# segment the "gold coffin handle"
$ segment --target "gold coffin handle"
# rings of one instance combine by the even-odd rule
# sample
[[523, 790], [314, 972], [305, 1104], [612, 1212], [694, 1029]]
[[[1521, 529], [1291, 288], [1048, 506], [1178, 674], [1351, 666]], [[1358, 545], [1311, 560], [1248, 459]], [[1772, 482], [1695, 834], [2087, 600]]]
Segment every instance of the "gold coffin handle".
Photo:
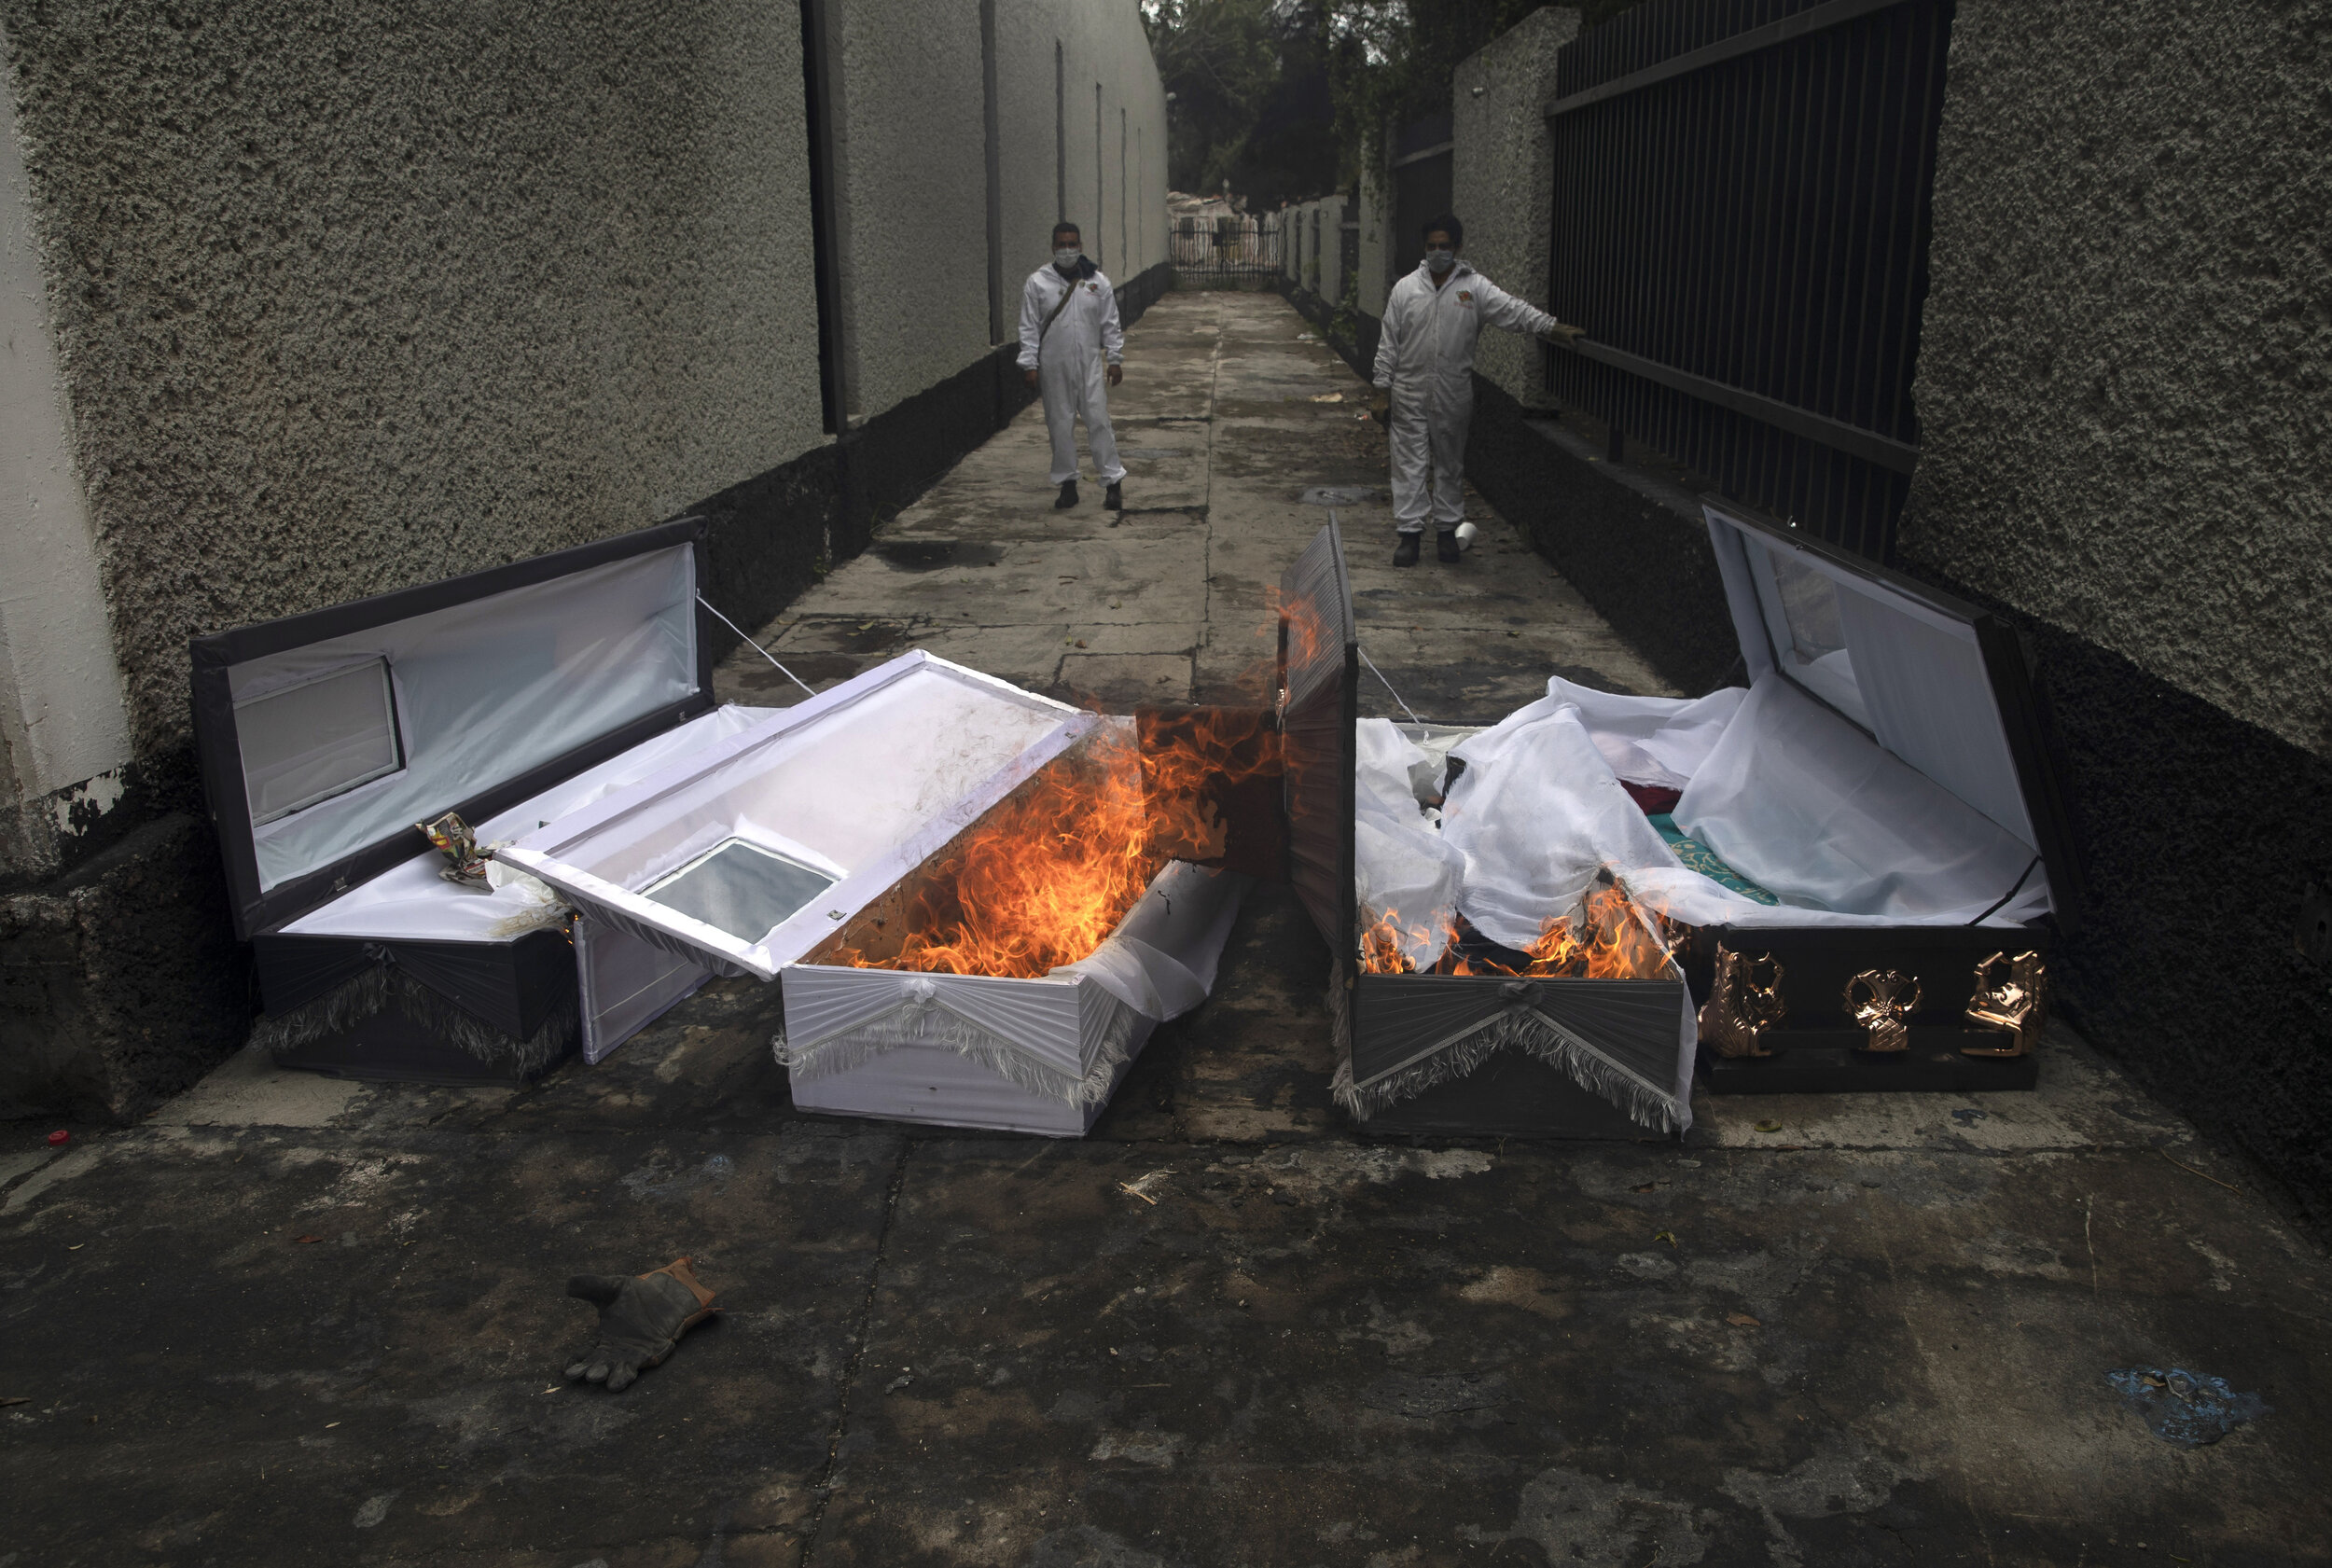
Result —
[[2029, 1054], [2047, 1020], [2047, 978], [2045, 962], [2035, 951], [2010, 957], [2005, 951], [1992, 953], [1975, 967], [1973, 990], [1964, 1016], [1970, 1021], [2005, 1034], [2006, 1043], [1991, 1046], [1963, 1046], [1962, 1053], [1976, 1058], [2008, 1059]]
[[[1858, 973], [1848, 981], [1843, 993], [1843, 1007], [1853, 1022], [1868, 1031], [1866, 1042], [1859, 1048], [1872, 1053], [1888, 1054], [1909, 1050], [1907, 1016], [1919, 1007], [1923, 994], [1919, 980], [1898, 971], [1872, 969]], [[1868, 993], [1862, 1001], [1856, 1001], [1857, 987]]]
[[[1714, 981], [1709, 1001], [1700, 1008], [1697, 1020], [1700, 1036], [1721, 1057], [1732, 1059], [1770, 1057], [1775, 1053], [1765, 1045], [1765, 1036], [1781, 1023], [1787, 1011], [1779, 989], [1784, 971], [1769, 951], [1753, 959], [1732, 951], [1720, 943], [1716, 950]], [[1770, 977], [1759, 982], [1758, 968], [1769, 970]]]

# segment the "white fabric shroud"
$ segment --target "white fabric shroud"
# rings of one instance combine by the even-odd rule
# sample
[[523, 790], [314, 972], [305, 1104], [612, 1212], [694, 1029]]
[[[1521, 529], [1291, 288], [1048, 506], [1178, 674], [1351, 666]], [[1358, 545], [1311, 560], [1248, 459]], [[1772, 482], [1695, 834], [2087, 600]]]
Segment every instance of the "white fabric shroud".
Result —
[[[1616, 871], [1640, 903], [1689, 925], [1785, 926], [2020, 923], [2047, 909], [2047, 883], [2034, 850], [1774, 674], [1744, 693], [1736, 688], [1692, 701], [1617, 697], [1552, 679], [1548, 696], [1451, 749], [1467, 767], [1450, 789], [1442, 833], [1466, 858], [1459, 909], [1492, 940], [1527, 949], [1549, 919], [1563, 916], [1603, 867]], [[1679, 826], [1784, 902], [1775, 907], [1749, 899], [1683, 866], [1618, 784], [1617, 766], [1633, 783], [1686, 784], [1674, 816]], [[2014, 898], [1992, 909], [2033, 867]]]
[[1383, 718], [1362, 718], [1357, 727], [1356, 840], [1355, 867], [1361, 923], [1369, 929], [1385, 920], [1398, 932], [1397, 946], [1419, 972], [1432, 968], [1447, 947], [1465, 867], [1464, 856], [1439, 833], [1414, 793], [1420, 774], [1434, 771], [1429, 756]]
[[1495, 942], [1525, 951], [1538, 940], [1548, 922], [1568, 913], [1603, 867], [1672, 867], [1683, 870], [1638, 806], [1620, 785], [1575, 701], [1551, 695], [1453, 748], [1451, 755], [1467, 765], [1449, 789], [1442, 832], [1464, 857], [1464, 878], [1458, 907], [1474, 926]]
[[1733, 723], [1686, 789], [1674, 813], [1677, 825], [1749, 879], [1783, 896], [1786, 909], [1769, 908], [1756, 924], [1802, 923], [1809, 910], [1888, 923], [1964, 924], [1985, 914], [2024, 879], [2016, 899], [1992, 917], [1994, 923], [2034, 917], [2047, 909], [2047, 883], [2035, 850], [1774, 673], [1756, 682]]

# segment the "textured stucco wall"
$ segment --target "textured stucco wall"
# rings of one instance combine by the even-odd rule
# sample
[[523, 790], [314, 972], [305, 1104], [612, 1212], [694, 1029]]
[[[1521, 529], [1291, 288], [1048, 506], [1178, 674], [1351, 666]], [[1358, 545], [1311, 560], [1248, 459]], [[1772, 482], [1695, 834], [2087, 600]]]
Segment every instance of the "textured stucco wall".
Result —
[[64, 376], [137, 742], [143, 752], [184, 742], [188, 636], [446, 576], [641, 525], [795, 457], [821, 441], [798, 15], [792, 7], [579, 0], [558, 7], [265, 0], [157, 7], [88, 0], [0, 0]]
[[1916, 388], [1923, 451], [1899, 538], [1904, 558], [2124, 656], [2142, 669], [2321, 756], [2332, 754], [2332, 22], [2324, 5], [2218, 5], [2166, 0], [2113, 7], [2034, 7], [1963, 0], [1955, 21], [1936, 187], [1932, 275]]
[[983, 354], [989, 343], [982, 45], [978, 7], [959, 0], [828, 0], [832, 46], [837, 51], [834, 142], [840, 211], [841, 290], [852, 348], [848, 381], [854, 412], [872, 416], [955, 373]]
[[[1579, 12], [1566, 7], [1548, 7], [1535, 12], [1457, 66], [1453, 81], [1452, 209], [1466, 226], [1465, 253], [1468, 262], [1505, 289], [1544, 309], [1547, 303], [1553, 183], [1551, 144], [1541, 109], [1553, 86], [1556, 51], [1579, 33]], [[1493, 330], [1481, 334], [1475, 368], [1528, 408], [1550, 408], [1535, 339]]]

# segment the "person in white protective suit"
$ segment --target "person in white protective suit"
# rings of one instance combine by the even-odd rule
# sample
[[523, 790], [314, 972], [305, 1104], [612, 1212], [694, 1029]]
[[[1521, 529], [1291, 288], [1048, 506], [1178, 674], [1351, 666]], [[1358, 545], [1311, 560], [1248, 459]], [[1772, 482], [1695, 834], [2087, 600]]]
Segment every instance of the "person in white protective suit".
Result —
[[1112, 284], [1082, 252], [1078, 226], [1064, 221], [1053, 229], [1053, 261], [1032, 274], [1025, 284], [1020, 319], [1020, 364], [1028, 385], [1040, 388], [1051, 446], [1051, 483], [1060, 486], [1054, 507], [1066, 508], [1078, 505], [1075, 421], [1083, 418], [1094, 463], [1105, 486], [1104, 508], [1121, 510], [1124, 474], [1108, 415], [1105, 387], [1120, 384], [1123, 334]]
[[1464, 227], [1456, 215], [1444, 214], [1424, 225], [1425, 258], [1389, 293], [1373, 371], [1373, 384], [1389, 392], [1391, 489], [1398, 540], [1394, 565], [1413, 566], [1419, 559], [1422, 535], [1429, 517], [1436, 527], [1438, 560], [1453, 563], [1460, 560], [1459, 524], [1464, 520], [1464, 455], [1473, 405], [1472, 369], [1476, 341], [1483, 324], [1548, 338], [1576, 338], [1581, 332], [1507, 293], [1459, 259]]

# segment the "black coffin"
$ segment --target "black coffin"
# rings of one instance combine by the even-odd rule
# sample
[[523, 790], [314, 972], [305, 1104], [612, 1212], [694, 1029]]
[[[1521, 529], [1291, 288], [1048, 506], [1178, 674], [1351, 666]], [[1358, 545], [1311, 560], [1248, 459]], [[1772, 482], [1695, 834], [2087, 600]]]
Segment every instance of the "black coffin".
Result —
[[219, 840], [238, 936], [253, 942], [265, 1012], [254, 1034], [283, 1064], [349, 1075], [447, 1082], [514, 1082], [538, 1075], [575, 1048], [580, 1005], [573, 944], [564, 923], [447, 934], [409, 920], [362, 932], [313, 929], [319, 913], [394, 875], [410, 881], [431, 846], [414, 826], [452, 810], [476, 827], [711, 713], [710, 651], [698, 623], [702, 521], [687, 519], [495, 568], [193, 640], [191, 646], [194, 727], [207, 803]]
[[1338, 1057], [1335, 1097], [1360, 1126], [1376, 1132], [1627, 1139], [1688, 1125], [1688, 1096], [1680, 1065], [1680, 1030], [1688, 1026], [1687, 991], [1680, 970], [1655, 981], [1372, 973], [1363, 969], [1354, 865], [1358, 648], [1340, 529], [1333, 519], [1281, 580], [1281, 677], [1289, 878], [1331, 949], [1330, 1011]]
[[[1749, 675], [1794, 703], [1818, 703], [1834, 733], [1900, 771], [1906, 766], [1989, 820], [2025, 873], [1969, 923], [1917, 923], [1889, 916], [1798, 915], [1787, 900], [1753, 919], [1669, 918], [1659, 927], [1675, 953], [1673, 980], [1513, 980], [1470, 974], [1369, 973], [1355, 888], [1356, 636], [1338, 531], [1331, 522], [1282, 581], [1290, 873], [1332, 951], [1339, 1102], [1372, 1130], [1612, 1135], [1607, 1105], [1626, 1106], [1644, 1127], [1688, 1125], [1688, 1084], [1662, 1085], [1663, 1051], [1695, 1059], [1713, 1092], [2024, 1089], [2035, 1082], [2034, 1057], [2006, 1053], [2037, 1035], [2054, 939], [2076, 919], [2084, 890], [2057, 781], [2051, 728], [2037, 674], [2010, 628], [1971, 606], [1711, 496], [1704, 506]], [[1718, 970], [1746, 962], [1774, 999], [1750, 1055], [1727, 1055], [1716, 1042], [1741, 1048], [1739, 1030], [1702, 1030], [1741, 990], [1717, 985]], [[1855, 1020], [1875, 994], [1869, 977], [1919, 1002], [1891, 1036]], [[1548, 1079], [1499, 1060], [1499, 1044], [1519, 1045], [1591, 1099], [1543, 1092]], [[1814, 589], [1839, 601], [1827, 644], [1806, 628]], [[2003, 999], [2023, 995], [2021, 1032], [2001, 1028]], [[2034, 982], [2024, 992], [1998, 989], [2013, 975]], [[1425, 727], [1397, 727], [1422, 742]]]

